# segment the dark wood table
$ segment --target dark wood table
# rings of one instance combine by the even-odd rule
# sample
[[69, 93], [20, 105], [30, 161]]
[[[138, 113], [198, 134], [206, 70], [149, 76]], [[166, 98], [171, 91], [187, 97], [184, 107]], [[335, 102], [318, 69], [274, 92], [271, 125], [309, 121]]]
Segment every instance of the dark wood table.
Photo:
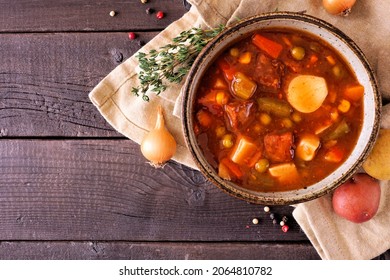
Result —
[[[264, 213], [263, 206], [249, 204], [226, 195], [206, 181], [199, 172], [173, 162], [158, 170], [146, 164], [138, 145], [117, 132], [106, 122], [89, 100], [88, 94], [100, 80], [173, 21], [179, 18], [187, 11], [181, 0], [150, 1], [144, 5], [140, 1], [88, 0], [63, 0], [59, 1], [39, 0], [0, 0], [0, 137], [0, 259], [320, 259], [318, 254], [291, 215], [292, 207], [271, 207], [278, 216], [288, 215], [290, 231], [283, 233], [279, 225], [273, 225], [268, 214]], [[164, 11], [165, 17], [159, 21], [153, 14], [146, 14], [147, 8]], [[137, 40], [128, 40], [128, 31], [136, 32]], [[256, 217], [261, 222], [254, 226], [251, 221]], [[118, 12], [113, 18], [108, 14], [111, 10]], [[388, 253], [377, 258], [390, 259]]]

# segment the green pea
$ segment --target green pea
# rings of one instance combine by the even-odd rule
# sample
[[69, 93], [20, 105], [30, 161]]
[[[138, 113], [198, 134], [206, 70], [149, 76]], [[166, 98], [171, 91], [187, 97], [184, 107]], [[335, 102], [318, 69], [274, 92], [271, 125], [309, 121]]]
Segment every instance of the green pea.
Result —
[[268, 169], [269, 165], [269, 161], [267, 159], [263, 158], [256, 162], [255, 166], [255, 170], [260, 173], [263, 173]]
[[301, 47], [296, 46], [291, 49], [291, 54], [294, 59], [298, 60], [302, 60], [305, 56], [305, 49], [302, 47]]

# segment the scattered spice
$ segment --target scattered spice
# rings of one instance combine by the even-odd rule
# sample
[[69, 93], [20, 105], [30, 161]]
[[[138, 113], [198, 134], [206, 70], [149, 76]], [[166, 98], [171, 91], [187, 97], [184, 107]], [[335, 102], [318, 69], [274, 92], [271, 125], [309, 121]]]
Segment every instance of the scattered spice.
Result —
[[267, 206], [264, 207], [264, 212], [268, 213], [270, 210], [271, 209]]
[[111, 10], [109, 14], [112, 18], [113, 17], [116, 15], [116, 12], [112, 10], [112, 12]]
[[136, 34], [134, 32], [130, 32], [128, 33], [128, 37], [130, 40], [134, 40], [136, 38]]
[[253, 218], [252, 221], [253, 224], [257, 225], [259, 222], [259, 220], [257, 218]]
[[145, 4], [149, 1], [147, 0], [141, 0], [139, 1], [143, 4]]
[[280, 226], [284, 226], [285, 224], [285, 222], [284, 221], [280, 221], [279, 225], [280, 223]]
[[156, 18], [159, 19], [160, 19], [164, 18], [165, 14], [161, 11], [158, 11], [156, 14]]

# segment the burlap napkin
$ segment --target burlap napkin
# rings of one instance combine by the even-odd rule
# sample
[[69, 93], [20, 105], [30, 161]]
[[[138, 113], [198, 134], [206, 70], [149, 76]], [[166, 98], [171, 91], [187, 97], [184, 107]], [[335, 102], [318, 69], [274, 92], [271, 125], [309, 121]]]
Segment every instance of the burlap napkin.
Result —
[[[390, 9], [390, 1], [381, 1], [381, 5], [377, 5], [372, 1], [357, 1], [352, 13], [346, 18], [327, 14], [321, 6], [321, 1], [301, 0], [292, 1], [278, 0], [232, 0], [228, 1], [208, 0], [189, 0], [192, 5], [192, 9], [180, 19], [173, 23], [140, 50], [144, 52], [155, 49], [166, 44], [183, 30], [193, 27], [214, 27], [220, 24], [230, 24], [238, 20], [264, 12], [283, 11], [302, 12], [322, 18], [339, 28], [356, 42], [366, 55], [377, 75], [384, 100], [390, 98], [390, 81], [387, 77], [390, 67], [390, 20], [387, 13]], [[173, 85], [166, 91], [159, 96], [150, 95], [152, 100], [148, 103], [132, 95], [131, 88], [137, 84], [137, 59], [133, 56], [117, 67], [92, 90], [89, 96], [91, 100], [105, 118], [115, 129], [135, 142], [140, 143], [144, 136], [154, 124], [156, 107], [159, 103], [163, 106], [167, 125], [178, 143], [178, 149], [173, 159], [178, 162], [194, 168], [196, 167], [186, 146], [182, 131], [181, 121], [177, 112], [180, 107], [180, 90], [182, 85]], [[295, 218], [323, 259], [370, 259], [380, 254], [390, 248], [390, 199], [389, 182], [381, 182], [382, 190], [382, 198], [380, 208], [377, 215], [371, 221], [361, 224], [354, 224], [340, 218], [333, 213], [331, 206], [331, 195], [320, 198], [310, 202], [299, 204], [293, 212]], [[384, 108], [383, 127], [390, 127], [390, 108]]]

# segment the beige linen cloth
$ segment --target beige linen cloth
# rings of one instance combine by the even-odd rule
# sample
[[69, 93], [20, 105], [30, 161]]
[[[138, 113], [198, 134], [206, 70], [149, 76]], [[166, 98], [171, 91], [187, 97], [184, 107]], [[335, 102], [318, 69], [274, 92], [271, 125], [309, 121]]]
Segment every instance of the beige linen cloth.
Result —
[[[333, 16], [326, 13], [321, 5], [321, 1], [303, 0], [290, 1], [282, 0], [232, 0], [228, 1], [210, 0], [190, 0], [193, 8], [180, 19], [170, 25], [140, 50], [144, 52], [155, 49], [166, 44], [181, 31], [194, 27], [214, 27], [220, 24], [230, 24], [240, 19], [266, 12], [283, 11], [302, 12], [322, 18], [339, 28], [356, 42], [366, 55], [378, 78], [380, 89], [384, 99], [390, 98], [390, 22], [388, 15], [390, 8], [390, 1], [380, 1], [382, 5], [377, 5], [376, 1], [358, 1], [348, 17]], [[117, 67], [92, 90], [89, 96], [91, 100], [105, 118], [115, 129], [135, 142], [140, 143], [144, 136], [154, 124], [156, 107], [159, 103], [164, 107], [166, 121], [168, 128], [173, 134], [178, 143], [178, 149], [173, 159], [188, 166], [196, 168], [184, 141], [180, 117], [180, 90], [182, 85], [173, 85], [166, 91], [159, 96], [150, 93], [151, 101], [148, 103], [132, 95], [131, 88], [138, 84], [136, 72], [138, 63], [134, 55]], [[381, 204], [377, 215], [368, 222], [361, 224], [354, 224], [335, 215], [331, 205], [331, 194], [310, 202], [299, 204], [292, 214], [323, 259], [371, 259], [386, 251], [390, 246], [390, 189], [389, 182], [381, 181], [382, 193]], [[382, 127], [390, 128], [390, 108], [384, 107]]]

